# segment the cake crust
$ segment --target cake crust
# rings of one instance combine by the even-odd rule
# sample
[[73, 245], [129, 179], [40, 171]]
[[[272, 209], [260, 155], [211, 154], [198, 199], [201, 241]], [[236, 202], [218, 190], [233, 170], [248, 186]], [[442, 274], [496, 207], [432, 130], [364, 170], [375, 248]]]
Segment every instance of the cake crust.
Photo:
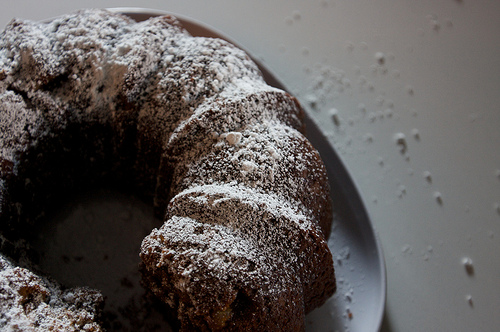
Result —
[[[327, 174], [320, 156], [304, 136], [303, 110], [296, 99], [286, 92], [267, 85], [255, 63], [241, 50], [224, 40], [191, 36], [173, 16], [154, 17], [144, 22], [135, 22], [126, 16], [93, 8], [64, 16], [47, 23], [13, 20], [0, 35], [0, 231], [4, 240], [0, 246], [0, 272], [9, 283], [0, 283], [0, 293], [14, 294], [0, 306], [0, 325], [13, 327], [21, 322], [36, 331], [68, 323], [60, 317], [62, 309], [78, 329], [100, 332], [99, 317], [102, 295], [88, 289], [70, 290], [75, 299], [66, 302], [69, 293], [47, 279], [11, 262], [24, 255], [8, 246], [23, 238], [23, 226], [43, 222], [44, 207], [63, 193], [88, 183], [111, 182], [127, 186], [154, 202], [157, 213], [166, 222], [143, 240], [140, 253], [144, 285], [175, 311], [181, 330], [232, 330], [303, 331], [305, 314], [323, 303], [336, 290], [332, 257], [326, 242], [330, 229], [332, 214]], [[42, 312], [53, 325], [40, 325], [30, 312]]]

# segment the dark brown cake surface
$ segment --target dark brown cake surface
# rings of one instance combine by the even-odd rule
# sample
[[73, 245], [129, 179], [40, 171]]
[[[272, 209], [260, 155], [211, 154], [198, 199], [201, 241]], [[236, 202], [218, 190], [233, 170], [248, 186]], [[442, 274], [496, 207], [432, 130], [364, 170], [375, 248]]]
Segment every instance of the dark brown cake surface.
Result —
[[117, 182], [152, 200], [165, 223], [144, 239], [141, 252], [144, 285], [176, 312], [181, 330], [303, 330], [305, 314], [323, 303], [336, 290], [332, 258], [326, 242], [331, 222], [331, 206], [326, 172], [319, 155], [303, 135], [302, 108], [292, 96], [265, 83], [257, 67], [244, 52], [223, 40], [190, 36], [173, 16], [157, 17], [137, 23], [124, 16], [101, 10], [86, 10], [44, 23], [13, 20], [0, 35], [0, 229], [2, 233], [0, 294], [13, 294], [0, 304], [0, 328], [22, 323], [36, 330], [44, 330], [35, 317], [41, 313], [56, 324], [66, 324], [59, 311], [68, 310], [68, 317], [79, 317], [80, 330], [99, 331], [98, 309], [101, 298], [91, 290], [79, 290], [78, 306], [64, 300], [67, 292], [31, 271], [14, 265], [4, 257], [16, 260], [20, 255], [11, 244], [23, 237], [22, 227], [43, 221], [44, 208], [59, 196], [93, 182]]

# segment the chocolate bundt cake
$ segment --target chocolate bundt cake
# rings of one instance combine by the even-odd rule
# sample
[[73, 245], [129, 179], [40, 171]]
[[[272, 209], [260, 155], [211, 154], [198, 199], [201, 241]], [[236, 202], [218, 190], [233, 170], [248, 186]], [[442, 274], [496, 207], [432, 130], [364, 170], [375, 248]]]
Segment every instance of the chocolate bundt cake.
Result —
[[23, 266], [23, 243], [30, 243], [25, 228], [41, 223], [48, 206], [56, 206], [60, 195], [94, 183], [110, 183], [133, 190], [141, 196], [152, 200], [164, 223], [144, 239], [140, 250], [143, 285], [175, 311], [180, 330], [232, 330], [299, 331], [304, 329], [305, 314], [323, 303], [336, 290], [332, 257], [325, 239], [329, 233], [332, 213], [327, 175], [319, 155], [304, 136], [303, 111], [297, 101], [286, 92], [267, 85], [255, 63], [242, 51], [223, 40], [190, 36], [177, 20], [170, 16], [155, 17], [143, 22], [103, 10], [86, 10], [44, 23], [13, 20], [0, 36], [0, 327], [46, 329], [100, 331], [99, 312], [103, 296], [86, 288], [63, 290], [56, 283]]

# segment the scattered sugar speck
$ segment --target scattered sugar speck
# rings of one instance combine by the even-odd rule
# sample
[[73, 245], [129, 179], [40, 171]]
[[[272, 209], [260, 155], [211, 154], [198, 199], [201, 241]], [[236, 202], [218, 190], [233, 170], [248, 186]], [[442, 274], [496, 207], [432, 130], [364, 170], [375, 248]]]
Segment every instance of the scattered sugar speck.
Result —
[[428, 182], [430, 185], [432, 182], [432, 176], [430, 172], [428, 171], [424, 171], [423, 174], [423, 176], [427, 183]]
[[468, 275], [473, 275], [474, 273], [474, 268], [472, 260], [470, 257], [463, 257], [461, 261]]
[[402, 253], [409, 254], [413, 253], [412, 252], [411, 246], [409, 244], [405, 244], [401, 249]]
[[471, 295], [469, 293], [465, 298], [470, 307], [473, 307], [473, 300]]
[[407, 145], [406, 136], [404, 133], [398, 132], [393, 135], [393, 138], [396, 143], [400, 149], [400, 151], [402, 154], [406, 153], [407, 149]]
[[413, 128], [411, 132], [412, 134], [412, 135], [416, 141], [420, 141], [420, 134], [418, 129], [414, 128], [414, 130]]
[[331, 108], [329, 111], [330, 116], [333, 122], [336, 126], [339, 126], [340, 124], [340, 119], [338, 110], [335, 108]]
[[380, 65], [384, 65], [386, 61], [386, 59], [385, 54], [381, 52], [377, 52], [376, 54], [375, 52], [375, 59], [376, 59], [378, 64]]
[[438, 204], [441, 205], [443, 205], [443, 201], [442, 194], [440, 192], [436, 191], [437, 192], [434, 192], [433, 196]]

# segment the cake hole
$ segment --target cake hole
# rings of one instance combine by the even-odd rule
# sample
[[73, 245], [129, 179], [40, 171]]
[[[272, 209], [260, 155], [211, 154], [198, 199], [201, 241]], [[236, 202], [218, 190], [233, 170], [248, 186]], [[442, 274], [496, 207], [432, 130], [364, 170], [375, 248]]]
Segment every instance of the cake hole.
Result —
[[161, 225], [162, 221], [154, 217], [153, 206], [146, 203], [134, 195], [108, 188], [90, 189], [71, 198], [54, 211], [49, 212], [37, 232], [36, 238], [32, 241], [32, 245], [38, 256], [37, 263], [41, 272], [52, 277], [65, 287], [87, 286], [100, 291], [106, 299], [103, 313], [103, 326], [108, 331], [171, 331], [164, 313], [165, 308], [149, 295], [141, 285], [140, 262], [139, 251], [142, 240], [152, 229]]
[[194, 230], [194, 234], [198, 235], [202, 235], [204, 232], [204, 227], [202, 226], [197, 226]]
[[248, 263], [247, 268], [247, 272], [251, 272], [255, 271], [256, 267], [256, 264], [253, 262], [249, 260]]
[[69, 75], [68, 74], [64, 74], [51, 78], [49, 78], [46, 84], [42, 86], [43, 89], [47, 91], [52, 91], [63, 88], [70, 79]]
[[240, 290], [237, 294], [235, 301], [233, 302], [231, 306], [235, 316], [238, 317], [245, 317], [248, 312], [253, 312], [253, 308], [254, 306], [253, 302], [249, 296], [242, 291]]

